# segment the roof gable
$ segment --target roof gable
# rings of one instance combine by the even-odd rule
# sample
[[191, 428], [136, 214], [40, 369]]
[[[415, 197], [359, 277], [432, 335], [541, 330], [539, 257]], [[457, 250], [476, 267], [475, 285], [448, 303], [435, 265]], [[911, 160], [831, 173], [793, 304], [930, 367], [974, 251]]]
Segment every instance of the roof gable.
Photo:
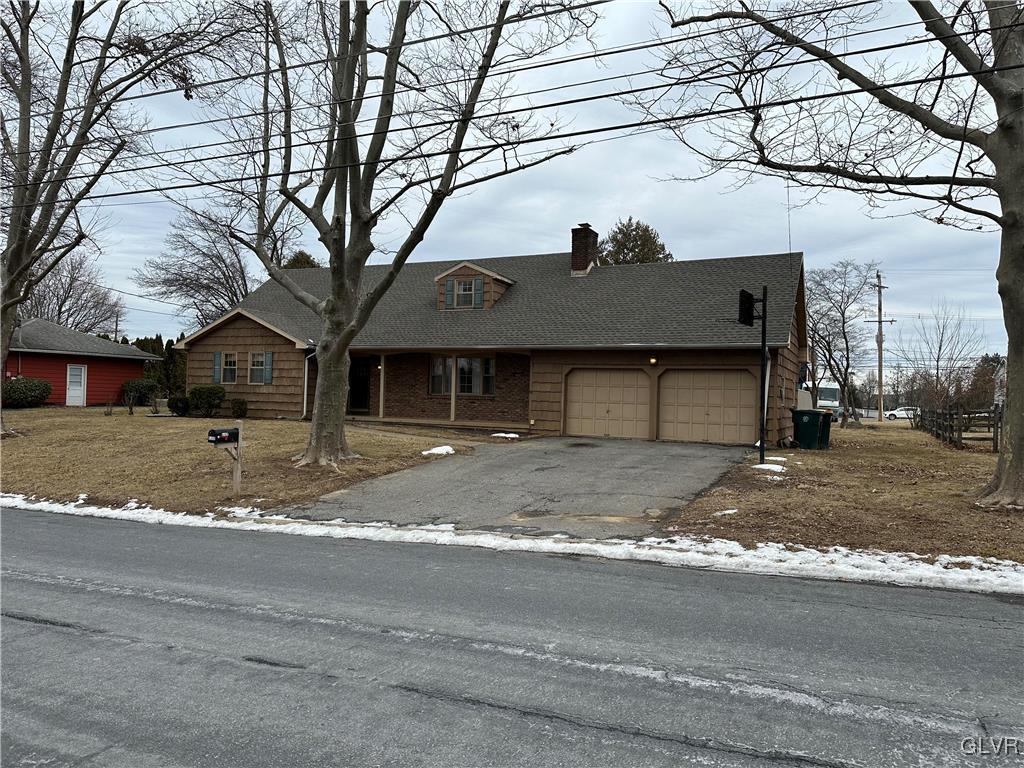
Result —
[[[304, 340], [279, 327], [280, 319], [275, 320], [274, 313], [268, 311], [256, 313], [247, 310], [240, 306], [233, 309], [210, 324], [179, 341], [174, 345], [176, 349], [187, 349], [191, 342], [218, 328], [233, 319], [240, 316], [245, 317], [261, 325], [294, 343], [297, 348], [304, 349], [310, 346], [315, 346], [315, 342], [310, 336]], [[288, 324], [286, 317], [284, 325]]]
[[513, 285], [515, 281], [500, 274], [480, 266], [470, 261], [462, 261], [439, 274], [433, 279], [436, 283], [452, 273], [465, 268], [473, 270], [509, 285]]

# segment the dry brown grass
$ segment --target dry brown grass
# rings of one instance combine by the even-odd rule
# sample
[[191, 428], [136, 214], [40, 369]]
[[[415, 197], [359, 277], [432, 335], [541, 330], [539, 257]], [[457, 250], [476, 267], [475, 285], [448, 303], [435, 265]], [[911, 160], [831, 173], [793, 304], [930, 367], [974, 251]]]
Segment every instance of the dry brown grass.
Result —
[[350, 445], [362, 458], [343, 464], [340, 469], [309, 466], [296, 469], [290, 459], [304, 448], [309, 423], [281, 420], [246, 420], [243, 434], [245, 467], [242, 498], [232, 498], [231, 461], [226, 451], [206, 444], [208, 429], [233, 424], [232, 419], [203, 419], [145, 416], [140, 410], [130, 417], [121, 409], [112, 416], [104, 416], [102, 409], [49, 408], [4, 412], [4, 424], [15, 429], [21, 436], [3, 439], [0, 485], [4, 491], [30, 494], [51, 499], [70, 500], [85, 492], [93, 503], [120, 506], [130, 499], [174, 511], [213, 511], [217, 506], [255, 503], [260, 509], [308, 500], [355, 483], [421, 463], [420, 451], [442, 444], [452, 444], [458, 451], [471, 450], [474, 441], [465, 435], [441, 434], [419, 430], [413, 435], [394, 430], [381, 431], [366, 427], [349, 427]]
[[[924, 555], [952, 554], [988, 556], [1024, 562], [1024, 513], [981, 509], [974, 501], [995, 470], [995, 454], [979, 449], [957, 451], [900, 422], [840, 431], [833, 425], [830, 451], [771, 450], [768, 454], [787, 457], [785, 480], [776, 482], [765, 480], [764, 473], [742, 464], [665, 525], [668, 532], [736, 539], [748, 547], [759, 542], [789, 542], [822, 549], [833, 546], [915, 552]], [[733, 515], [717, 517], [713, 513], [734, 508], [739, 511]]]

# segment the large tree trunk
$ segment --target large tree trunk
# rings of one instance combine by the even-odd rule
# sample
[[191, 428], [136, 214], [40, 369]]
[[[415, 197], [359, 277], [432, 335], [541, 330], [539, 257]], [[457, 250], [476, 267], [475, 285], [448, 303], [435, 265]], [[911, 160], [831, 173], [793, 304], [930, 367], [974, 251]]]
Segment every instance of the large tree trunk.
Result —
[[[10, 350], [13, 334], [18, 321], [18, 312], [19, 304], [14, 304], [4, 309], [0, 315], [0, 377], [6, 379], [6, 365]], [[0, 434], [8, 431], [3, 422], [2, 402], [0, 405]], [[0, 285], [6, 284], [7, 280], [6, 269], [0, 272]], [[6, 300], [8, 292], [4, 292], [1, 300]]]
[[340, 326], [329, 321], [325, 325], [323, 337], [317, 347], [317, 377], [309, 437], [304, 453], [300, 455], [298, 465], [313, 464], [337, 466], [338, 461], [357, 457], [355, 453], [349, 448], [345, 431], [345, 420], [349, 381], [350, 358], [347, 345], [341, 343]]
[[[1020, 189], [1024, 182], [1024, 176], [1007, 176], [1009, 183], [1018, 186], [1016, 191], [1002, 197], [1020, 199], [1020, 205], [1003, 206], [1004, 223], [1002, 231], [1001, 249], [997, 278], [1008, 341], [1006, 367], [1007, 378], [1006, 395], [999, 457], [996, 473], [979, 502], [986, 506], [1015, 506], [1024, 508], [1024, 312], [1024, 190]], [[1024, 173], [1024, 163], [1017, 163], [1022, 167], [1019, 173]]]

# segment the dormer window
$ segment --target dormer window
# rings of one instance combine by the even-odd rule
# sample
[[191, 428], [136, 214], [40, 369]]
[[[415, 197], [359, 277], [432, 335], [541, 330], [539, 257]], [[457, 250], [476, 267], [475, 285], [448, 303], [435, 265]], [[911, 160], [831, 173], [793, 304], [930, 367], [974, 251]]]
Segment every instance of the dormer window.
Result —
[[447, 310], [490, 309], [515, 281], [470, 262], [462, 262], [435, 277], [438, 299], [438, 309]]
[[[479, 278], [467, 280], [456, 280], [457, 287], [455, 298], [455, 305], [460, 308], [477, 307], [483, 307], [483, 280]], [[479, 282], [479, 292], [475, 291], [474, 282]], [[478, 294], [479, 301], [475, 300]]]

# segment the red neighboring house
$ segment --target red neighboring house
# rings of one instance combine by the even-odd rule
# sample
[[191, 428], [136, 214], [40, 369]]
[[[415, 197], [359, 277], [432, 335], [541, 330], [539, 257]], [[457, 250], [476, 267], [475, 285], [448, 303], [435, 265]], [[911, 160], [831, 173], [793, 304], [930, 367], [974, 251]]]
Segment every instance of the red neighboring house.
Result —
[[74, 406], [88, 406], [119, 402], [124, 381], [143, 377], [145, 362], [161, 359], [132, 346], [118, 343], [80, 332], [40, 319], [30, 319], [22, 323], [14, 332], [4, 374], [6, 379], [22, 376], [46, 380], [52, 385], [52, 392], [46, 404]]

